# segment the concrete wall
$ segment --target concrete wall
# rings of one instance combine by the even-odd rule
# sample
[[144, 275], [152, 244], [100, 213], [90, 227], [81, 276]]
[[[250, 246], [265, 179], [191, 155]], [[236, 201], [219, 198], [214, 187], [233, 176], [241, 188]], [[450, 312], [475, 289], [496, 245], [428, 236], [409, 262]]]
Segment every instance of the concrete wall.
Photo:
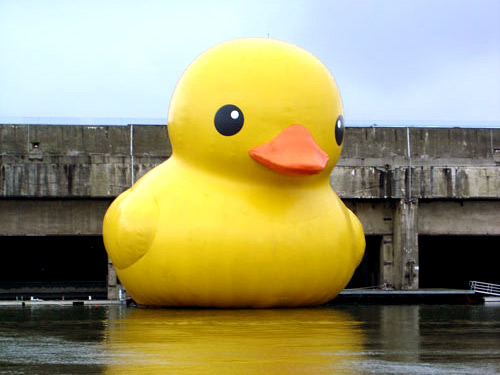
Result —
[[[347, 128], [342, 157], [331, 176], [331, 183], [335, 191], [360, 218], [368, 235], [381, 235], [380, 283], [386, 283], [398, 288], [413, 289], [418, 287], [418, 235], [500, 235], [500, 129], [418, 128], [369, 128]], [[142, 175], [168, 158], [172, 152], [166, 126], [80, 126], [0, 125], [0, 132], [0, 223], [0, 235], [47, 234], [100, 234], [105, 210], [114, 197], [127, 188]]]
[[347, 130], [345, 145], [340, 162], [333, 172], [331, 180], [335, 190], [343, 197], [356, 198], [398, 198], [443, 199], [500, 198], [500, 183], [498, 171], [500, 160], [500, 129], [464, 129], [456, 128], [448, 129], [426, 128], [352, 128]]
[[0, 197], [76, 197], [97, 198], [101, 197], [112, 198], [130, 186], [132, 182], [156, 165], [167, 159], [172, 151], [165, 126], [76, 126], [2, 125], [0, 131]]
[[37, 199], [17, 199], [0, 199], [0, 214], [2, 219], [0, 222], [0, 235], [102, 235], [102, 222], [106, 211], [112, 199], [47, 199], [43, 198]]
[[[343, 198], [394, 198], [444, 199], [499, 198], [500, 190], [498, 167], [500, 160], [500, 129], [373, 128], [347, 128], [344, 150], [338, 165], [333, 171], [331, 179], [334, 188]], [[3, 125], [0, 130], [0, 197], [114, 197], [154, 166], [168, 158], [172, 151], [169, 141], [166, 126], [77, 126]]]

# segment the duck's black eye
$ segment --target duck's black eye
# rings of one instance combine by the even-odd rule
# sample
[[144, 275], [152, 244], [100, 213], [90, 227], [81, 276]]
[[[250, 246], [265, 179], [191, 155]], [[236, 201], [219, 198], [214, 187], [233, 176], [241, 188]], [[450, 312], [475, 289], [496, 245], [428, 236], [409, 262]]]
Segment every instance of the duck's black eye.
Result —
[[214, 119], [214, 123], [216, 128], [219, 133], [225, 136], [230, 136], [235, 134], [239, 132], [243, 125], [244, 121], [244, 117], [242, 111], [238, 107], [234, 105], [229, 104], [221, 107], [216, 113]]
[[342, 144], [344, 135], [344, 120], [342, 115], [339, 115], [336, 121], [335, 128], [335, 135], [336, 141], [339, 147]]

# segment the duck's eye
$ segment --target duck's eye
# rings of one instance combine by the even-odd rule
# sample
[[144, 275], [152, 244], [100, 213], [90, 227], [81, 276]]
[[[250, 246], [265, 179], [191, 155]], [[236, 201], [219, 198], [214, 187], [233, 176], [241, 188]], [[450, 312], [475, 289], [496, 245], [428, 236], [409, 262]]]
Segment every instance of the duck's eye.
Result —
[[243, 125], [244, 121], [244, 117], [242, 111], [238, 107], [234, 105], [229, 104], [221, 107], [216, 113], [214, 119], [214, 123], [216, 128], [219, 133], [225, 136], [230, 136], [235, 134], [239, 132]]
[[335, 128], [335, 135], [336, 141], [339, 146], [342, 144], [344, 135], [344, 120], [342, 115], [339, 115], [336, 121]]

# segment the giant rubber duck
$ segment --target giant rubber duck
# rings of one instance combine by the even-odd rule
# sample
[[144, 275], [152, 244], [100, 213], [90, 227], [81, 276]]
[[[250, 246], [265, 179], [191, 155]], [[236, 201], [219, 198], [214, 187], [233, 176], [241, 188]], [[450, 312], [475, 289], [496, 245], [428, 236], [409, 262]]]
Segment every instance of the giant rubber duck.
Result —
[[310, 306], [322, 304], [334, 298], [349, 282], [364, 253], [365, 241], [361, 224], [330, 187], [329, 176], [341, 153], [344, 133], [343, 109], [338, 88], [327, 68], [309, 52], [289, 43], [266, 38], [244, 38], [221, 43], [204, 52], [184, 72], [173, 93], [168, 114], [168, 129], [173, 151], [170, 158], [146, 174], [112, 203], [105, 216], [103, 226], [104, 244], [122, 284], [139, 305], [232, 308], [256, 308]]

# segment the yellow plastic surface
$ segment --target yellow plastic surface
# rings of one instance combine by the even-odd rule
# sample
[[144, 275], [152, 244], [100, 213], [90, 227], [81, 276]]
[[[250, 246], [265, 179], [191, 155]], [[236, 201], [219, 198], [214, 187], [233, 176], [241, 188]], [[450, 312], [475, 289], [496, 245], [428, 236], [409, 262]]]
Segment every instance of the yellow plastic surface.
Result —
[[[342, 113], [341, 98], [333, 77], [319, 60], [303, 49], [275, 39], [235, 39], [218, 45], [198, 57], [183, 74], [172, 97], [169, 113], [168, 128], [173, 150], [172, 157], [145, 175], [112, 203], [104, 219], [103, 232], [105, 246], [122, 283], [138, 304], [160, 306], [195, 306], [228, 308], [294, 306], [307, 306], [321, 304], [335, 297], [347, 284], [364, 253], [365, 241], [361, 223], [330, 188], [329, 176], [342, 151], [335, 137], [336, 120]], [[214, 117], [220, 108], [230, 103], [242, 111], [233, 117], [245, 116], [243, 126], [233, 135], [223, 135], [216, 129]], [[272, 159], [288, 144], [297, 149], [274, 169], [250, 156], [249, 151], [267, 144]], [[297, 165], [297, 155], [309, 153], [312, 148], [319, 148], [328, 155], [312, 173], [309, 165]], [[293, 124], [305, 128], [312, 138], [306, 136], [308, 144], [301, 148], [296, 139], [280, 141]], [[293, 161], [292, 171], [305, 170], [306, 174], [286, 173], [288, 159]]]

